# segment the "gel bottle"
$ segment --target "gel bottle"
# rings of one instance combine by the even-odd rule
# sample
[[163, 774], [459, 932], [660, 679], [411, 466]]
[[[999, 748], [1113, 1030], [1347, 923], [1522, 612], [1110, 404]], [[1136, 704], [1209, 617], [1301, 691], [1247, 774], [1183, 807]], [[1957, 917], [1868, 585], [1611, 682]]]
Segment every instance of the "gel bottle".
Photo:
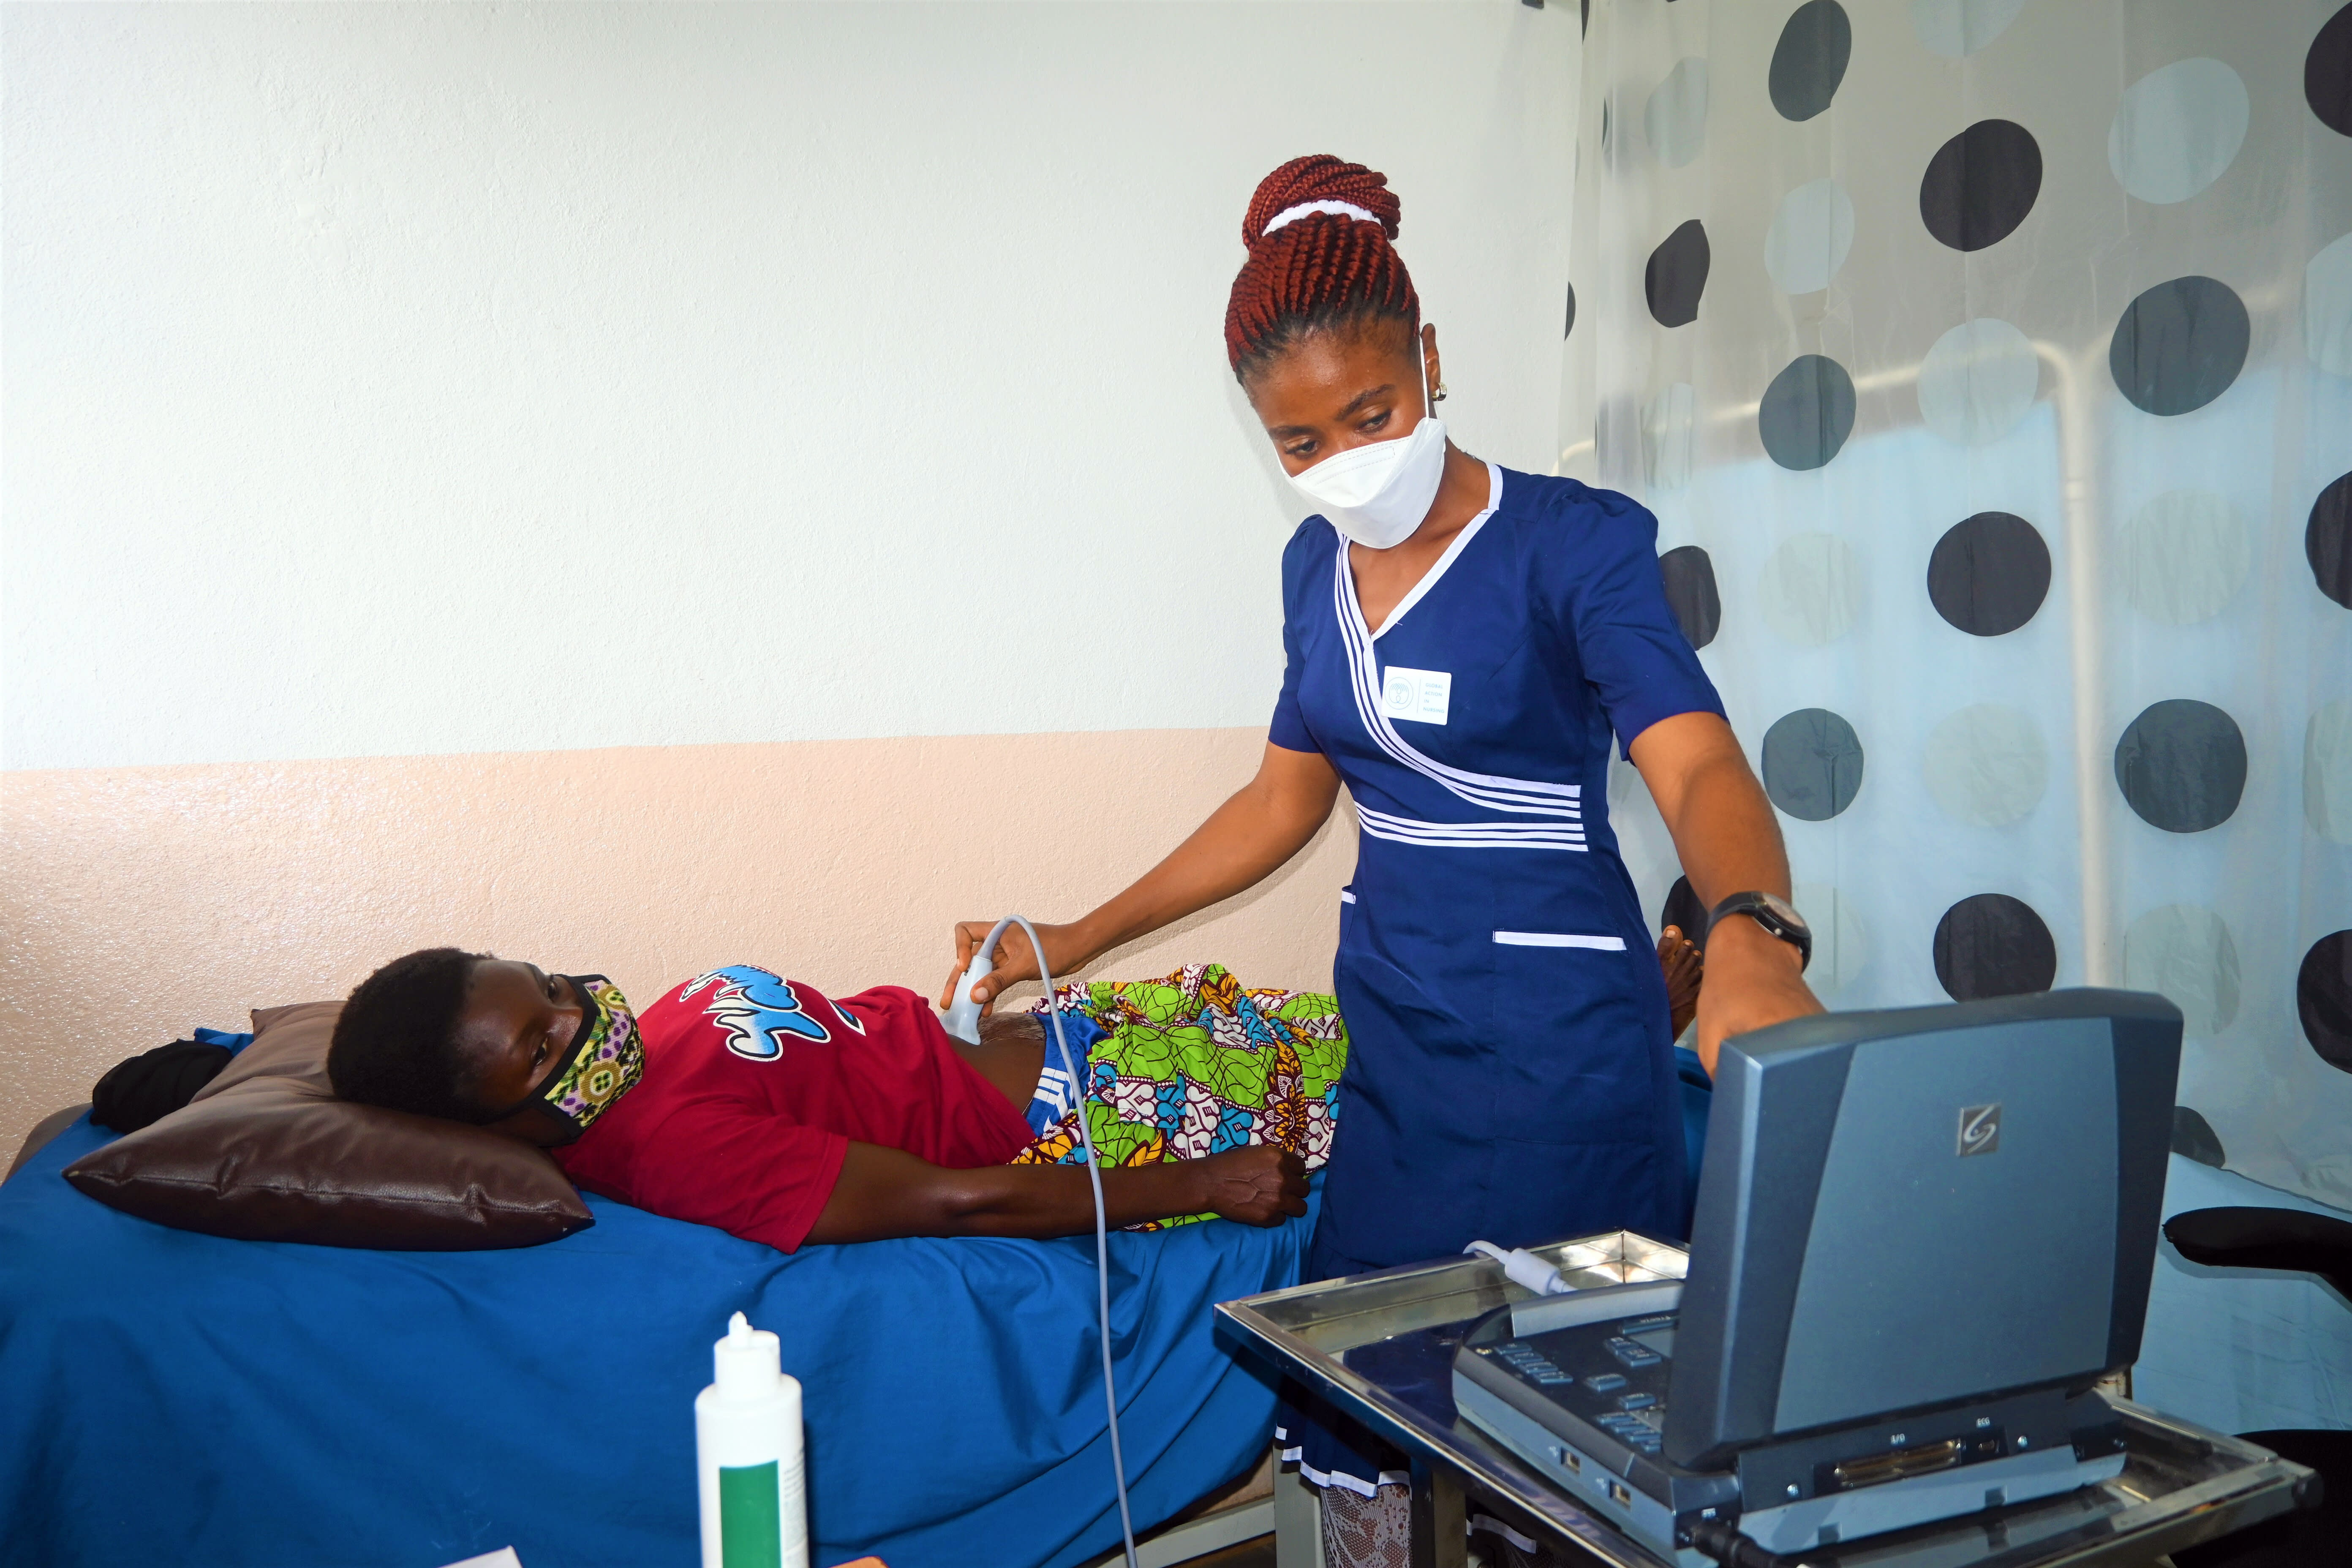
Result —
[[801, 1384], [780, 1370], [779, 1338], [772, 1332], [753, 1330], [740, 1310], [730, 1317], [728, 1335], [714, 1343], [714, 1380], [695, 1400], [703, 1568], [807, 1568]]

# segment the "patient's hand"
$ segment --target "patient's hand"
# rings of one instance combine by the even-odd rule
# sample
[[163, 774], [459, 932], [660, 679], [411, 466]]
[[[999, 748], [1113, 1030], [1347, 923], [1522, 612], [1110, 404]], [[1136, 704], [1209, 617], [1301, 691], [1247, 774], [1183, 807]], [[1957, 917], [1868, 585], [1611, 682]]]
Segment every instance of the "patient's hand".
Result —
[[1276, 1145], [1258, 1145], [1212, 1154], [1179, 1166], [1200, 1182], [1202, 1198], [1194, 1212], [1213, 1212], [1223, 1217], [1258, 1226], [1271, 1226], [1306, 1213], [1307, 1187], [1305, 1165], [1298, 1156]]
[[1696, 1014], [1704, 971], [1704, 952], [1676, 926], [1668, 924], [1656, 945], [1668, 994], [1671, 1035], [1677, 1042]]

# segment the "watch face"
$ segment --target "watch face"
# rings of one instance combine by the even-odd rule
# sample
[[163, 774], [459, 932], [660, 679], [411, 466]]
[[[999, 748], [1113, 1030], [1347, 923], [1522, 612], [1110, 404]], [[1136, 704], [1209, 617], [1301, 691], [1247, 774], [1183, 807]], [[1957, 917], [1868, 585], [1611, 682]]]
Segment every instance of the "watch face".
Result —
[[1777, 919], [1794, 930], [1809, 931], [1809, 925], [1789, 902], [1769, 893], [1759, 894], [1761, 901]]

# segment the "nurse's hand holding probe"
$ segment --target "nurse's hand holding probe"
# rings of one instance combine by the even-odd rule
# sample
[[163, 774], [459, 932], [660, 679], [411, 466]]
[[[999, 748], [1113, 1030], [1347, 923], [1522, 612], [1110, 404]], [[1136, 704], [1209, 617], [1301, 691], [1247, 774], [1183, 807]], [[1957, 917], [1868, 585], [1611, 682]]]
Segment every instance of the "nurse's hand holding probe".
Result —
[[[1329, 816], [1339, 793], [1339, 776], [1322, 754], [1291, 751], [1268, 743], [1255, 778], [1229, 799], [1159, 865], [1122, 893], [1075, 922], [1037, 925], [1052, 973], [1070, 977], [1102, 953], [1253, 886], [1303, 849]], [[971, 988], [986, 1011], [1007, 987], [1038, 977], [1036, 958], [1022, 931], [1014, 926], [999, 942], [994, 970]], [[956, 962], [940, 996], [942, 1009], [953, 1004], [955, 988], [995, 922], [979, 920], [956, 925]]]

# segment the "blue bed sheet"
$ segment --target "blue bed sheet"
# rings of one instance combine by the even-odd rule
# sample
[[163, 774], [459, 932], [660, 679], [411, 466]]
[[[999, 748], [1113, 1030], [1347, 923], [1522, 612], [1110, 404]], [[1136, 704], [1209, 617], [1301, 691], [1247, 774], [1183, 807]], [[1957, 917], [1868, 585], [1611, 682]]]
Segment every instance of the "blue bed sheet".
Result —
[[[814, 1563], [877, 1553], [895, 1568], [1067, 1568], [1117, 1544], [1098, 1364], [1092, 1241], [915, 1240], [806, 1249], [795, 1256], [592, 1197], [598, 1224], [557, 1244], [517, 1251], [420, 1255], [226, 1240], [168, 1229], [104, 1208], [61, 1180], [61, 1167], [107, 1139], [84, 1120], [35, 1155], [0, 1194], [0, 1562], [51, 1567], [169, 1563], [196, 1568], [430, 1568], [512, 1543], [527, 1568], [698, 1563], [691, 1400], [710, 1377], [710, 1344], [736, 1309], [782, 1337], [783, 1363], [804, 1385]], [[1123, 1436], [1139, 1528], [1168, 1517], [1250, 1466], [1267, 1441], [1276, 1395], [1265, 1373], [1236, 1360], [1213, 1334], [1212, 1303], [1295, 1283], [1313, 1216], [1266, 1231], [1218, 1222], [1110, 1238]]]

